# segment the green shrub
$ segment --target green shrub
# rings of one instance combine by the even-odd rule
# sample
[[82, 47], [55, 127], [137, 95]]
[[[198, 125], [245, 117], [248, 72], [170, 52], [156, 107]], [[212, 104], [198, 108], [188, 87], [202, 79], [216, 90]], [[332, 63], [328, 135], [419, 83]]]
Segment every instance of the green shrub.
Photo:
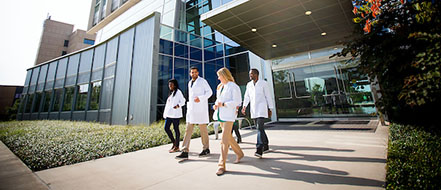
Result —
[[441, 136], [433, 132], [429, 132], [419, 127], [394, 124], [390, 126], [390, 132], [387, 165], [386, 189], [441, 189]]
[[[37, 171], [55, 167], [77, 163], [100, 158], [139, 150], [166, 144], [171, 143], [163, 128], [164, 121], [157, 122], [149, 126], [126, 126], [110, 125], [88, 122], [56, 121], [22, 121], [0, 122], [0, 140], [4, 142], [9, 148], [13, 152], [33, 171]], [[185, 132], [185, 123], [180, 123], [181, 141]], [[199, 137], [199, 129], [196, 127], [192, 136]], [[208, 132], [213, 133], [212, 127]]]

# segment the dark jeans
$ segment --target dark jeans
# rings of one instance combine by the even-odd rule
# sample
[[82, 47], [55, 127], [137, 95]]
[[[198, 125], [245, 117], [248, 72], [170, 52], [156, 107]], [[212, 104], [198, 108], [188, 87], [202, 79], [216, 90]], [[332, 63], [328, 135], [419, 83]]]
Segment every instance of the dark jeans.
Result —
[[[241, 135], [240, 136], [239, 126], [237, 122], [236, 121], [233, 125], [232, 132], [231, 132], [232, 134], [234, 130], [235, 133], [237, 138], [237, 142], [240, 143], [242, 142]], [[238, 125], [235, 125], [236, 124]]]
[[264, 127], [264, 122], [265, 118], [261, 117], [255, 119], [255, 124], [256, 122], [258, 132], [257, 135], [257, 141], [256, 148], [258, 152], [262, 152], [266, 149], [268, 149], [268, 142], [269, 144], [268, 138], [265, 132]]
[[[180, 137], [179, 122], [180, 118], [166, 118], [164, 128], [168, 136], [172, 142], [175, 147], [179, 147]], [[170, 129], [170, 127], [173, 122], [173, 126], [175, 133], [176, 139], [174, 138], [172, 133]]]

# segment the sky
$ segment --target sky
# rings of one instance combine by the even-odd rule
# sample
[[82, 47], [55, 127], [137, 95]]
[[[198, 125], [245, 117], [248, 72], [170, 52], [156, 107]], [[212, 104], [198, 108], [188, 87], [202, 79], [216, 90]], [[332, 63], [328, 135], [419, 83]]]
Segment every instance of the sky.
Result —
[[20, 1], [0, 0], [0, 64], [0, 85], [18, 85], [23, 86], [26, 76], [26, 70], [34, 65], [43, 28], [43, 23], [49, 14], [52, 20], [68, 23], [74, 25], [74, 30], [78, 29], [87, 30], [87, 25], [90, 12], [91, 0], [26, 0]]

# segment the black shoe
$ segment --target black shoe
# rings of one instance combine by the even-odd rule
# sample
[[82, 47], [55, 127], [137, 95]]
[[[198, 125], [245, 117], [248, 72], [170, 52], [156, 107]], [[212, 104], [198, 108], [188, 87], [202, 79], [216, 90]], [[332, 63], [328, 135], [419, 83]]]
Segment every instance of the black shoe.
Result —
[[255, 156], [259, 158], [262, 158], [263, 156], [263, 152], [258, 150], [258, 151], [255, 152]]
[[199, 155], [199, 157], [206, 156], [210, 154], [210, 150], [208, 149], [206, 149], [202, 151]]
[[268, 146], [266, 146], [265, 148], [264, 146], [263, 153], [269, 153], [270, 151]]
[[188, 159], [188, 152], [182, 152], [181, 154], [175, 157], [175, 159]]
[[237, 141], [238, 145], [240, 143], [242, 143], [242, 139], [238, 138]]

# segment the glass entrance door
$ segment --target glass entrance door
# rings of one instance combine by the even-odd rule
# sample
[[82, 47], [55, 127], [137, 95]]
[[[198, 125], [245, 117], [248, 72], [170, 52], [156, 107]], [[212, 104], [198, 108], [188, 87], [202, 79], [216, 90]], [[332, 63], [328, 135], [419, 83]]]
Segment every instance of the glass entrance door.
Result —
[[364, 116], [375, 115], [375, 109], [370, 87], [367, 76], [361, 75], [357, 72], [357, 67], [344, 65], [335, 62], [324, 64], [303, 66], [274, 72], [274, 80], [277, 109], [279, 118], [308, 117], [335, 117]]

